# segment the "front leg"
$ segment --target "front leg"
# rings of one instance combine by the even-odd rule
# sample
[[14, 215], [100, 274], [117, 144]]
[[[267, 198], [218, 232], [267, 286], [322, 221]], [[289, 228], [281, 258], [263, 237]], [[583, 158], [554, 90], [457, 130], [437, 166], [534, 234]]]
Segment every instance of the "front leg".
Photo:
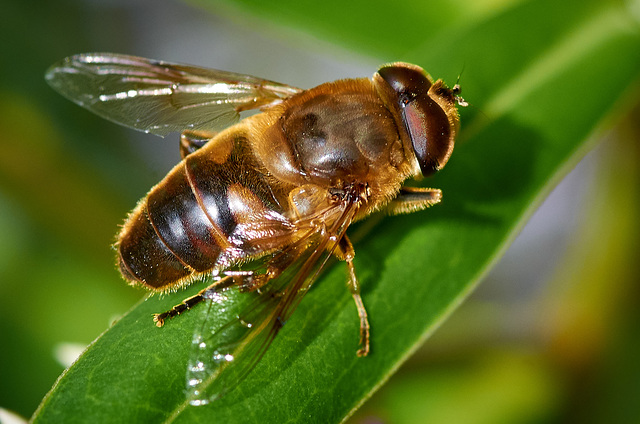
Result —
[[397, 197], [392, 200], [388, 206], [388, 212], [391, 214], [401, 214], [410, 213], [425, 209], [440, 202], [442, 197], [442, 192], [438, 189], [407, 187], [402, 187]]

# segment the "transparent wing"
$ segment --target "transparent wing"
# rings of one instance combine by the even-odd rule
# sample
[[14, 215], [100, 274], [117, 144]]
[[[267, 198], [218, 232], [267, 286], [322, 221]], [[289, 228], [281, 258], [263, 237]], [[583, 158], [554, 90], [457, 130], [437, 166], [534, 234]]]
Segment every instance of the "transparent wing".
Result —
[[74, 102], [111, 121], [139, 130], [162, 136], [172, 132], [181, 132], [188, 129], [217, 132], [237, 122], [241, 111], [260, 108], [273, 104], [302, 90], [290, 86], [246, 75], [185, 65], [163, 62], [139, 57], [106, 53], [91, 53], [71, 56], [52, 66], [46, 73], [46, 80], [57, 91]]
[[324, 267], [354, 216], [357, 208], [354, 203], [342, 203], [334, 210], [338, 217], [329, 229], [320, 224], [309, 228], [299, 240], [278, 253], [271, 255], [262, 268], [268, 270], [272, 267], [279, 268], [286, 264], [285, 271], [257, 291], [248, 294], [253, 298], [234, 319], [223, 323], [217, 322], [216, 303], [224, 304], [224, 291], [211, 293], [211, 305], [204, 309], [202, 324], [196, 327], [187, 374], [187, 395], [191, 405], [203, 405], [215, 400], [231, 390], [245, 378], [260, 360], [280, 330]]

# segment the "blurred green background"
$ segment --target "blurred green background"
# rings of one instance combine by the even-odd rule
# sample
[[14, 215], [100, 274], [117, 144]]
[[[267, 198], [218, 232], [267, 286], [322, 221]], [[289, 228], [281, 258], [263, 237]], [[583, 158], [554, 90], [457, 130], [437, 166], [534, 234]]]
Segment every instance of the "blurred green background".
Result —
[[[303, 16], [289, 13], [284, 2], [255, 9], [248, 2], [108, 1], [4, 1], [0, 38], [0, 196], [0, 406], [29, 417], [75, 351], [89, 343], [144, 295], [141, 291], [127, 287], [116, 271], [111, 243], [128, 210], [179, 160], [177, 141], [134, 133], [93, 116], [55, 93], [43, 81], [46, 68], [67, 55], [91, 51], [112, 51], [243, 72], [307, 88], [337, 78], [369, 76], [379, 64], [396, 59], [399, 44], [408, 51], [447, 35], [457, 26], [505, 13], [525, 1], [436, 1], [424, 18], [425, 28], [403, 27], [401, 19], [362, 3], [328, 2], [323, 9]], [[522, 422], [640, 422], [640, 338], [639, 253], [640, 111], [626, 102], [595, 136], [602, 140], [548, 198], [477, 291], [351, 420], [364, 423], [461, 422], [469, 423]], [[525, 43], [537, 34], [520, 34], [514, 29], [514, 40]], [[622, 2], [638, 20], [638, 2]], [[351, 13], [369, 13], [368, 19], [349, 20]], [[459, 69], [475, 66], [458, 57]], [[457, 76], [433, 74], [453, 83]], [[628, 95], [638, 100], [636, 85]], [[473, 104], [483, 100], [467, 98]]]

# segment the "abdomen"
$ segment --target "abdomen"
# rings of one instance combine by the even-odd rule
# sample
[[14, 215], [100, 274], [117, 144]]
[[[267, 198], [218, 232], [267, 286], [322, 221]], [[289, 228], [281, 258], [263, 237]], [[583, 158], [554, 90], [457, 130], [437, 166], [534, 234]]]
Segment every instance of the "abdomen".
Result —
[[153, 290], [164, 290], [189, 281], [191, 277], [217, 269], [225, 268], [243, 259], [258, 257], [282, 244], [291, 235], [293, 228], [286, 210], [288, 190], [274, 180], [256, 160], [243, 136], [225, 132], [197, 152], [188, 156], [165, 177], [132, 212], [119, 236], [117, 244], [119, 267], [124, 277], [134, 283], [140, 283]]

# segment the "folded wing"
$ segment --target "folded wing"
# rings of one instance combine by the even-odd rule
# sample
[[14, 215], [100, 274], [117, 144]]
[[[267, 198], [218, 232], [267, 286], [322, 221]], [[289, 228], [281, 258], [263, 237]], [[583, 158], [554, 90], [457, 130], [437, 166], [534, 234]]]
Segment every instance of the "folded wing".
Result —
[[181, 132], [185, 130], [201, 130], [217, 132], [237, 122], [241, 111], [268, 107], [302, 90], [297, 88], [247, 75], [159, 61], [139, 57], [107, 53], [71, 55], [50, 68], [46, 74], [46, 79], [51, 86], [63, 95], [78, 104], [107, 119], [134, 129], [162, 136], [172, 132]]

